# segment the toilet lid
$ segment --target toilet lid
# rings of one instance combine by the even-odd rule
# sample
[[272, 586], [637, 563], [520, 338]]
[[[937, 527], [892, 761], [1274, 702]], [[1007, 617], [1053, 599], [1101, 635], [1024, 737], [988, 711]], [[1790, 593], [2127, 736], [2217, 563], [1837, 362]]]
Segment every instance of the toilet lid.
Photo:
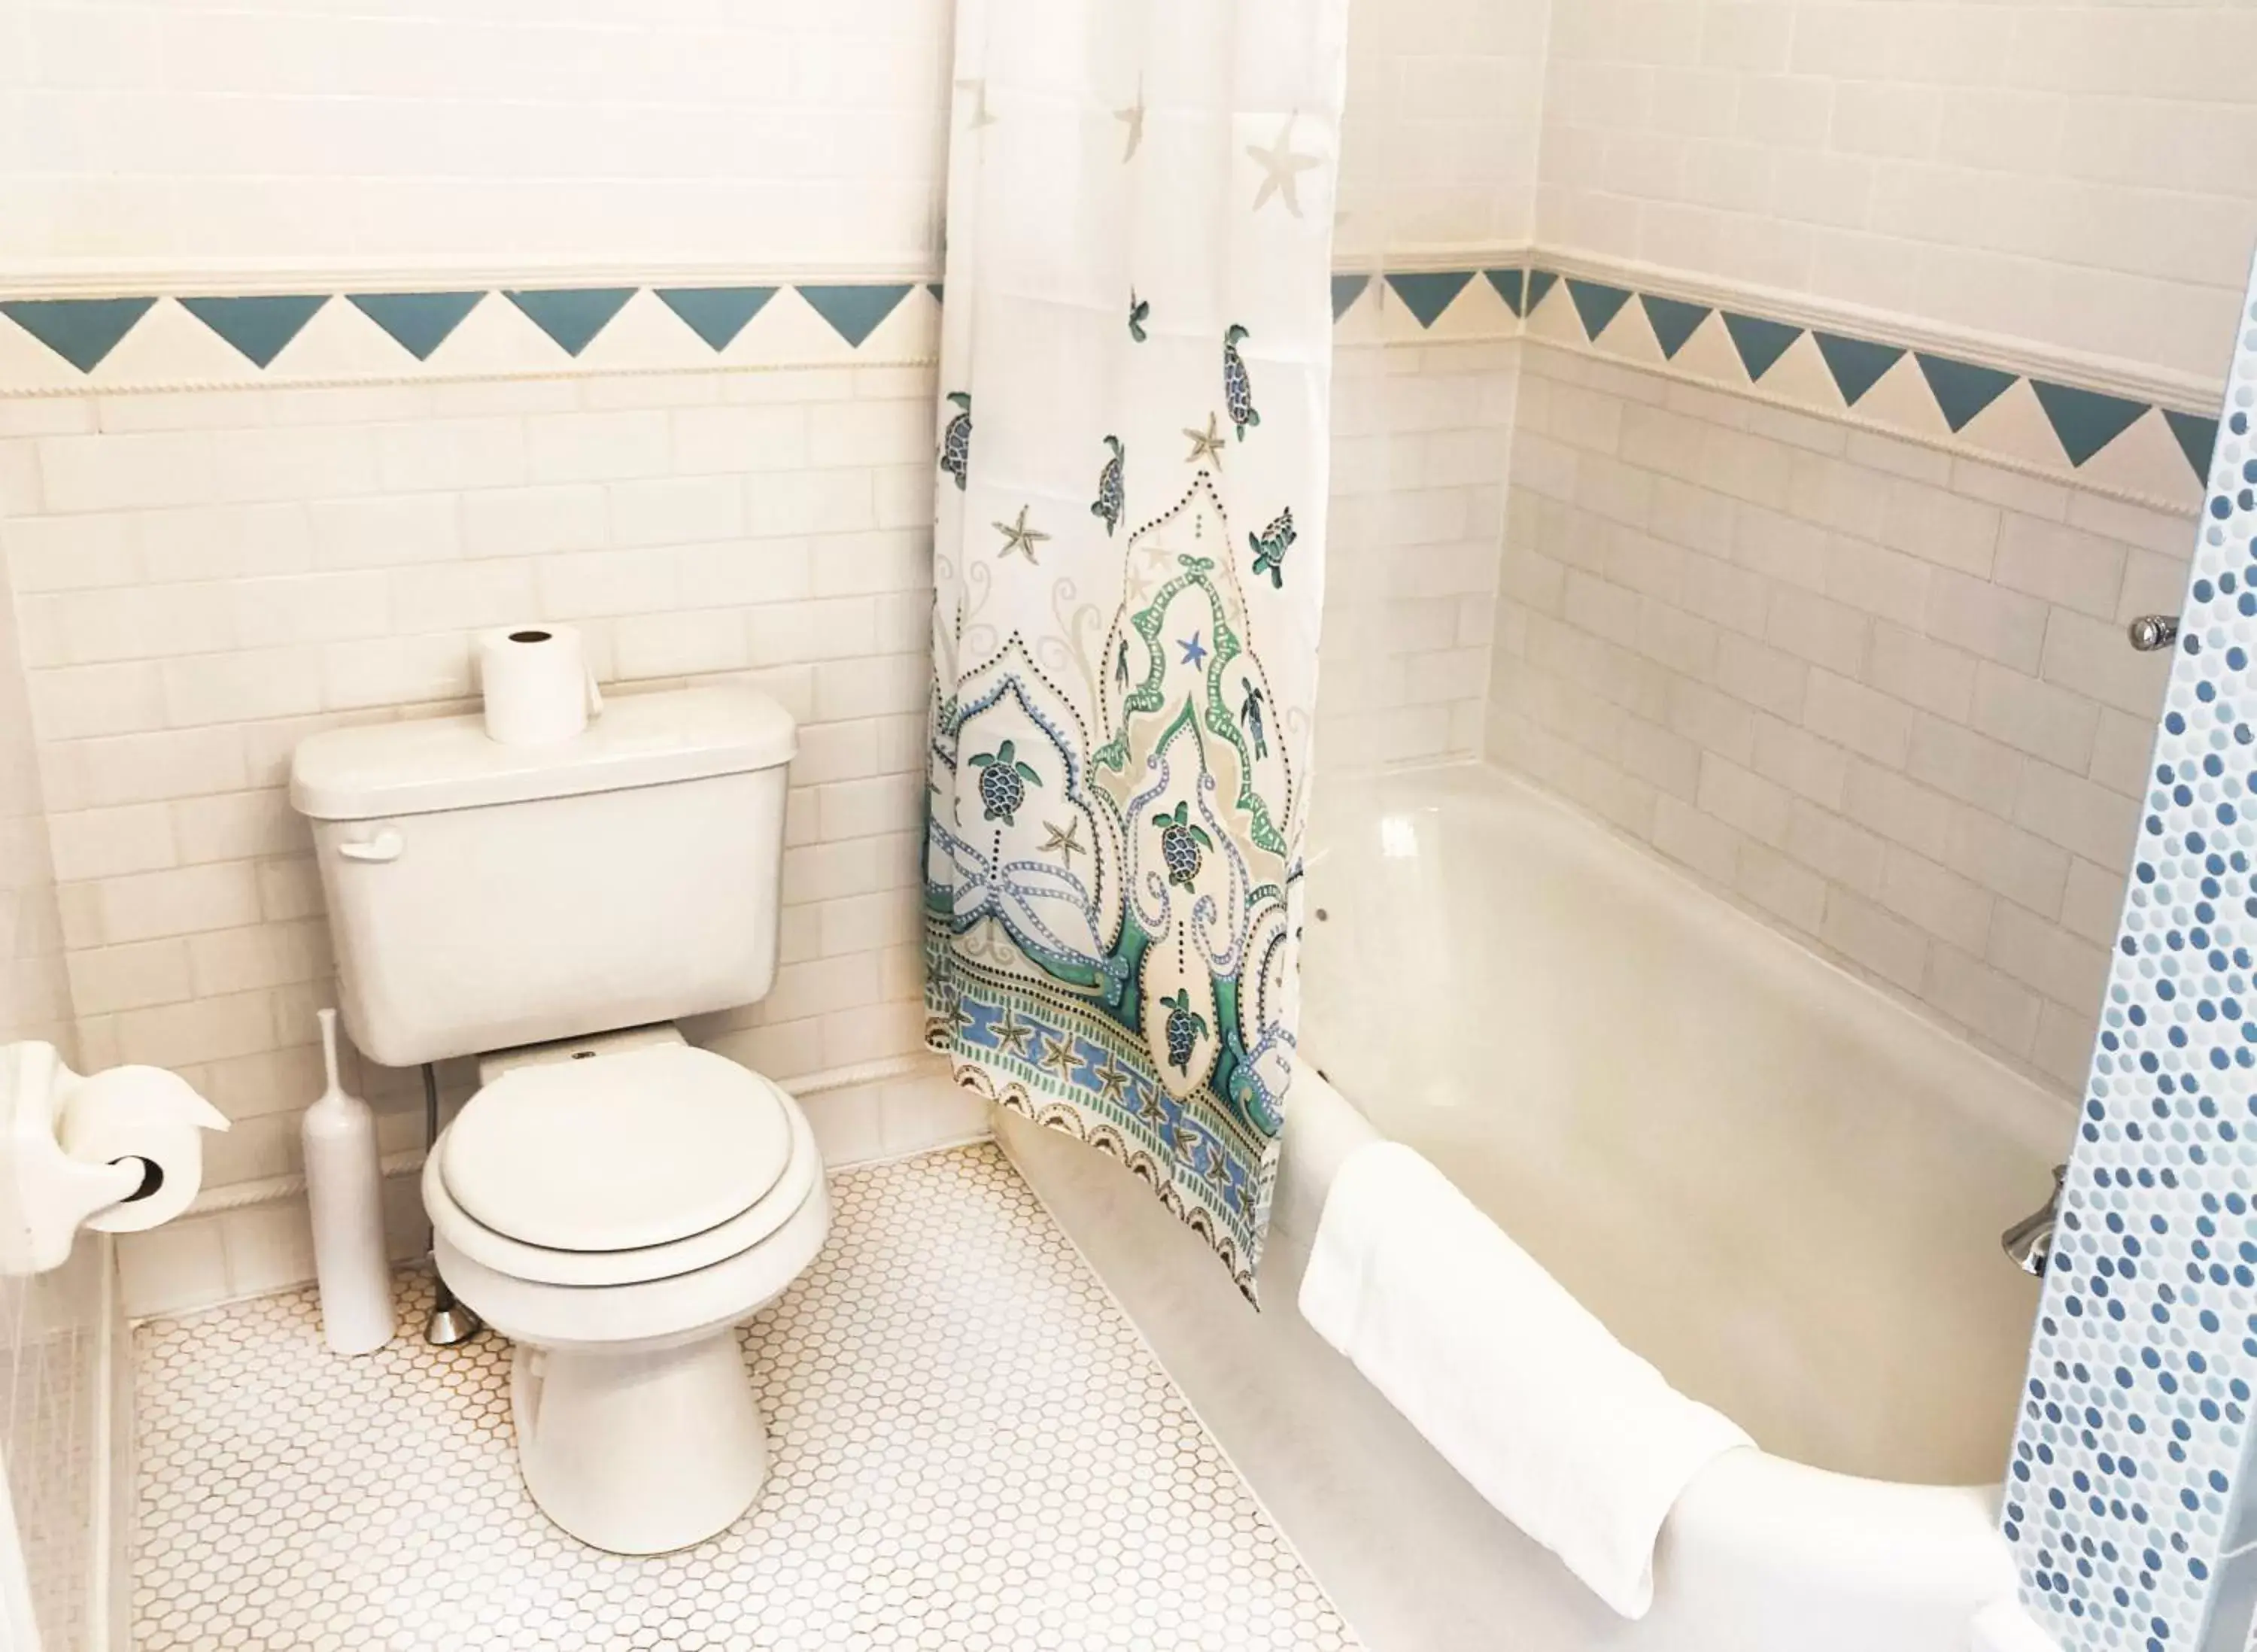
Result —
[[776, 1183], [789, 1160], [792, 1135], [784, 1105], [770, 1082], [718, 1055], [680, 1044], [512, 1069], [478, 1092], [443, 1134], [441, 1169], [448, 1192], [467, 1216], [494, 1232], [528, 1245], [563, 1251], [610, 1252], [669, 1244], [727, 1222], [749, 1208]]

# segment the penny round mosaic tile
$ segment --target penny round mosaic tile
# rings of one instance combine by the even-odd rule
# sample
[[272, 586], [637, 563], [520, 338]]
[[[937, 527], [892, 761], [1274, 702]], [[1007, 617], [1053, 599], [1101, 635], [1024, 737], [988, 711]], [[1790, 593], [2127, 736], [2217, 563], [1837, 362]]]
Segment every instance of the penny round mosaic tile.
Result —
[[828, 1248], [785, 1298], [743, 1333], [746, 1365], [768, 1421], [773, 1473], [755, 1507], [718, 1537], [680, 1554], [634, 1560], [587, 1550], [548, 1523], [520, 1485], [509, 1414], [507, 1345], [492, 1333], [452, 1352], [421, 1344], [428, 1277], [400, 1278], [402, 1337], [374, 1356], [343, 1359], [323, 1349], [310, 1288], [140, 1327], [135, 1336], [139, 1491], [133, 1607], [138, 1652], [198, 1648], [1351, 1648], [1357, 1643], [1130, 1326], [996, 1147], [986, 1145], [834, 1175], [835, 1222]]

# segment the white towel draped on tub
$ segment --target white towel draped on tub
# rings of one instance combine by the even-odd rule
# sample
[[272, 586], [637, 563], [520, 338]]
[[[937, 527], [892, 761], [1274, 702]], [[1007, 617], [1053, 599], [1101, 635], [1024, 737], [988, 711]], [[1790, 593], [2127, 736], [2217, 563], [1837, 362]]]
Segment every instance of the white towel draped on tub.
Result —
[[1556, 1555], [1610, 1606], [1628, 1618], [1642, 1617], [1652, 1601], [1652, 1554], [1665, 1516], [1697, 1472], [1723, 1451], [1753, 1444], [1728, 1417], [1674, 1391], [1653, 1367], [1631, 1352], [1421, 1155], [1398, 1142], [1379, 1141], [1355, 1150], [1330, 1188], [1299, 1296], [1299, 1310], [1490, 1503]]

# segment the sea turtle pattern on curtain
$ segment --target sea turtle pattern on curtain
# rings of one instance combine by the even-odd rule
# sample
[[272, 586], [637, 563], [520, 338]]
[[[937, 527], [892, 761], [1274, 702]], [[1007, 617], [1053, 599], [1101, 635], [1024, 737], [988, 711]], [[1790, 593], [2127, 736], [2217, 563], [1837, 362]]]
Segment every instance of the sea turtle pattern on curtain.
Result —
[[1249, 1298], [1267, 1219], [1295, 1046], [1301, 867], [1326, 526], [1331, 329], [1328, 287], [1346, 0], [963, 0], [959, 9], [943, 331], [926, 886], [929, 1041], [978, 1093], [1119, 1156], [1207, 1240]]

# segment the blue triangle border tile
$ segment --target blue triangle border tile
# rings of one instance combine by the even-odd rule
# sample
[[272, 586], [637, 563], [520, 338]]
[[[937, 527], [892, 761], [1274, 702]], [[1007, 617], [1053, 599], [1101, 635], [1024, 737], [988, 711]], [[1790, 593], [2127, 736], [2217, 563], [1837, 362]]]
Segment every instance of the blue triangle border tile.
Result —
[[910, 289], [910, 284], [799, 284], [795, 290], [853, 348], [859, 349], [881, 323], [892, 314]]
[[0, 312], [81, 373], [91, 373], [157, 303], [153, 297], [120, 297], [93, 299], [0, 300]]
[[2220, 422], [2217, 416], [2179, 412], [2166, 408], [2160, 410], [2197, 479], [2206, 486]]
[[1389, 272], [1385, 279], [1424, 330], [1431, 328], [1471, 281], [1475, 272], [1470, 271]]
[[433, 291], [428, 292], [346, 294], [349, 302], [418, 361], [426, 361], [486, 295], [483, 291]]
[[1666, 359], [1673, 359], [1695, 330], [1713, 312], [1713, 307], [1664, 296], [1639, 293], [1639, 300]]
[[2032, 378], [2030, 384], [2071, 465], [2079, 468], [2117, 438], [2149, 409], [2149, 404], [2091, 390]]
[[717, 354], [725, 349], [779, 290], [772, 285], [718, 287], [673, 287], [652, 289], [657, 298]]
[[600, 334], [638, 289], [633, 287], [505, 289], [505, 296], [567, 354], [576, 357]]
[[1726, 310], [1720, 312], [1729, 336], [1751, 383], [1759, 382], [1805, 329], [1792, 324]]
[[1854, 406], [1876, 382], [1907, 353], [1903, 347], [1814, 329], [1811, 335], [1846, 406]]
[[[2219, 418], [1924, 349], [1538, 267], [1526, 262], [1489, 265], [1474, 262], [1467, 269], [1332, 272], [1327, 293], [1337, 321], [1376, 283], [1392, 290], [1424, 331], [1434, 328], [1470, 286], [1485, 279], [1514, 317], [1525, 321], [1563, 284], [1584, 341], [1595, 346], [1635, 298], [1666, 362], [1676, 360], [1710, 315], [1720, 316], [1748, 385], [1758, 384], [1807, 331], [1848, 410], [1909, 354], [1949, 434], [1956, 437], [2021, 378], [2027, 378], [2070, 471], [2081, 469], [2152, 411], [2161, 417], [2197, 481], [2204, 482], [2219, 431]], [[636, 286], [370, 292], [202, 293], [173, 300], [258, 371], [267, 370], [333, 299], [350, 304], [417, 363], [428, 361], [483, 301], [505, 298], [569, 356], [578, 357], [641, 289]], [[165, 298], [158, 294], [0, 299], [0, 314], [81, 373], [92, 373]], [[717, 354], [727, 349], [784, 286], [748, 282], [716, 286], [651, 287], [652, 294]], [[945, 302], [943, 280], [891, 282], [850, 280], [791, 285], [849, 347], [858, 350], [917, 286]]]
[[1570, 276], [1566, 278], [1566, 285], [1588, 340], [1595, 343], [1633, 295], [1628, 289]]
[[328, 295], [248, 295], [232, 296], [182, 297], [181, 306], [255, 366], [265, 371], [329, 300]]
[[1928, 352], [1914, 351], [1915, 363], [1946, 421], [1948, 428], [1956, 434], [2014, 384], [2019, 376], [1999, 369]]

